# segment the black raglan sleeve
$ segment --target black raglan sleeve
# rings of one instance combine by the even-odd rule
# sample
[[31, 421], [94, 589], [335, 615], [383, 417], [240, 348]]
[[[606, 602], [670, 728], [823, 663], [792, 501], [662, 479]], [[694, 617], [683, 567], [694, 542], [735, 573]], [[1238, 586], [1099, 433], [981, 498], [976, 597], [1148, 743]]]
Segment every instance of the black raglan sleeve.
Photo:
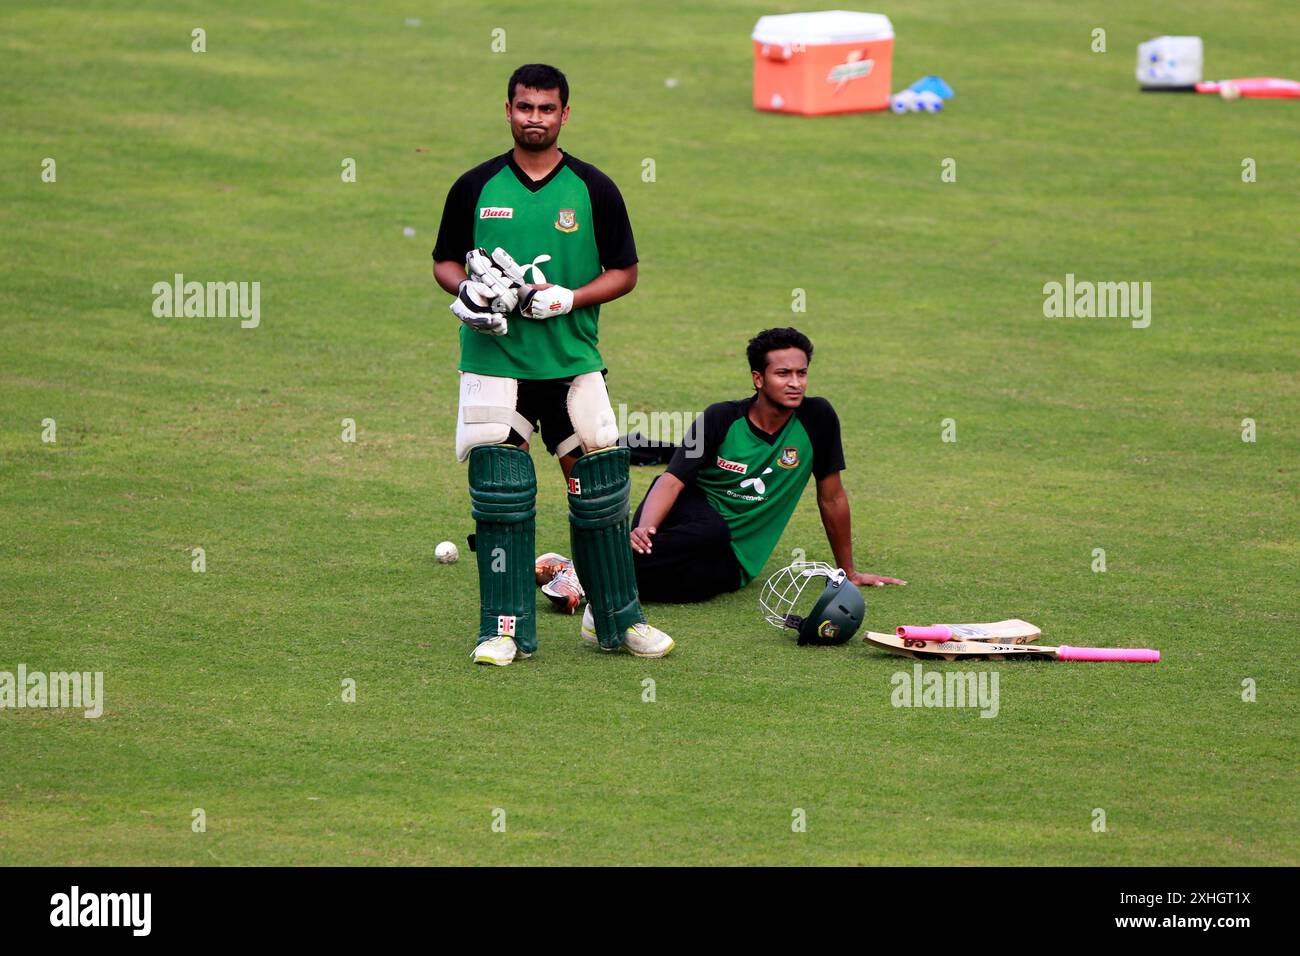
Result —
[[602, 267], [606, 269], [617, 269], [628, 268], [639, 262], [630, 221], [623, 198], [613, 182], [602, 174], [600, 178], [607, 186], [592, 197], [594, 225], [596, 232], [596, 242]]
[[635, 242], [625, 203], [615, 183], [596, 167], [571, 157], [570, 167], [586, 184], [591, 204], [596, 243], [601, 266], [605, 269], [629, 268], [638, 262]]
[[736, 416], [735, 402], [722, 402], [708, 406], [694, 422], [667, 466], [666, 472], [675, 476], [685, 484], [692, 484], [701, 466], [714, 460], [722, 441]]
[[482, 187], [481, 176], [477, 175], [478, 170], [471, 170], [457, 179], [448, 192], [432, 256], [435, 261], [452, 261], [463, 262], [474, 244], [474, 217], [478, 196]]
[[830, 474], [844, 470], [846, 466], [843, 452], [839, 419], [831, 404], [825, 398], [813, 397], [805, 400], [798, 414], [813, 444], [813, 475], [816, 480], [820, 480]]

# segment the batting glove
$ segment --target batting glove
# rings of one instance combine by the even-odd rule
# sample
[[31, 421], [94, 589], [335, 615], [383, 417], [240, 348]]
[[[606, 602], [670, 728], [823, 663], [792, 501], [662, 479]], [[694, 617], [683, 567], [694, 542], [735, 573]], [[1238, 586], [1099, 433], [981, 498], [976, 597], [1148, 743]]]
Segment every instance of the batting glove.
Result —
[[460, 283], [457, 296], [450, 305], [450, 309], [463, 323], [476, 330], [488, 334], [503, 336], [507, 334], [508, 325], [505, 315], [492, 311], [491, 304], [494, 297], [491, 289], [485, 285], [467, 278]]
[[484, 248], [471, 249], [466, 258], [467, 272], [473, 280], [487, 287], [492, 293], [490, 308], [497, 313], [508, 314], [517, 307], [519, 291], [524, 284], [523, 272], [512, 257], [503, 249], [498, 246], [490, 256]]
[[553, 285], [545, 289], [534, 289], [526, 293], [520, 305], [521, 314], [529, 318], [540, 319], [567, 314], [572, 311], [574, 294], [572, 290], [559, 286]]

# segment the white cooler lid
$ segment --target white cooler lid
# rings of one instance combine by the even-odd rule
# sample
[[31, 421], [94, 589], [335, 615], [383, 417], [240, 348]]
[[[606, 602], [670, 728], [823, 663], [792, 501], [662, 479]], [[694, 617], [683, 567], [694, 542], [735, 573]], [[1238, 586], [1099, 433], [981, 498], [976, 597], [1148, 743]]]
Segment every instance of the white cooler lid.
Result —
[[751, 38], [763, 44], [781, 45], [800, 43], [813, 45], [852, 42], [892, 38], [894, 34], [889, 18], [882, 14], [836, 10], [828, 11], [763, 16], [758, 20]]

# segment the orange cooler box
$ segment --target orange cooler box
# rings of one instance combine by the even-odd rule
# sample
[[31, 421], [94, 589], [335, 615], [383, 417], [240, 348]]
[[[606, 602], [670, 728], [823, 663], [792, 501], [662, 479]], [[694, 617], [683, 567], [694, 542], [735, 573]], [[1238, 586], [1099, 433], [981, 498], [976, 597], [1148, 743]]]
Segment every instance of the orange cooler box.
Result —
[[826, 11], [760, 17], [753, 32], [754, 64], [753, 102], [755, 109], [811, 115], [888, 109], [890, 99], [892, 55], [894, 36], [891, 22], [886, 15], [845, 11]]

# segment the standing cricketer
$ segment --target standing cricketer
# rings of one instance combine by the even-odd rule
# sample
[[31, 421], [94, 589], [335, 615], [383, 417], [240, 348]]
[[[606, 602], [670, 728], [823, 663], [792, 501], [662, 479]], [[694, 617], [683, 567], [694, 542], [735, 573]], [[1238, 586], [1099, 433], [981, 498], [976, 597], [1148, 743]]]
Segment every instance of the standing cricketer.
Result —
[[640, 657], [659, 658], [673, 650], [673, 639], [647, 624], [639, 602], [629, 537], [629, 451], [617, 446], [617, 426], [603, 377], [604, 364], [597, 347], [599, 306], [632, 291], [637, 281], [637, 253], [624, 202], [615, 184], [599, 170], [558, 149], [557, 138], [569, 115], [567, 79], [555, 67], [529, 63], [509, 78], [505, 110], [514, 140], [513, 149], [465, 172], [449, 190], [433, 254], [435, 280], [455, 298], [450, 307], [460, 321], [460, 391], [456, 436], [457, 458], [467, 460], [480, 588], [480, 626], [473, 661], [500, 665], [531, 656], [537, 647], [534, 560], [536, 478], [527, 444], [537, 427], [549, 452], [558, 457], [568, 488], [573, 562], [585, 585], [589, 602], [582, 624], [582, 638], [609, 651], [621, 649]]

